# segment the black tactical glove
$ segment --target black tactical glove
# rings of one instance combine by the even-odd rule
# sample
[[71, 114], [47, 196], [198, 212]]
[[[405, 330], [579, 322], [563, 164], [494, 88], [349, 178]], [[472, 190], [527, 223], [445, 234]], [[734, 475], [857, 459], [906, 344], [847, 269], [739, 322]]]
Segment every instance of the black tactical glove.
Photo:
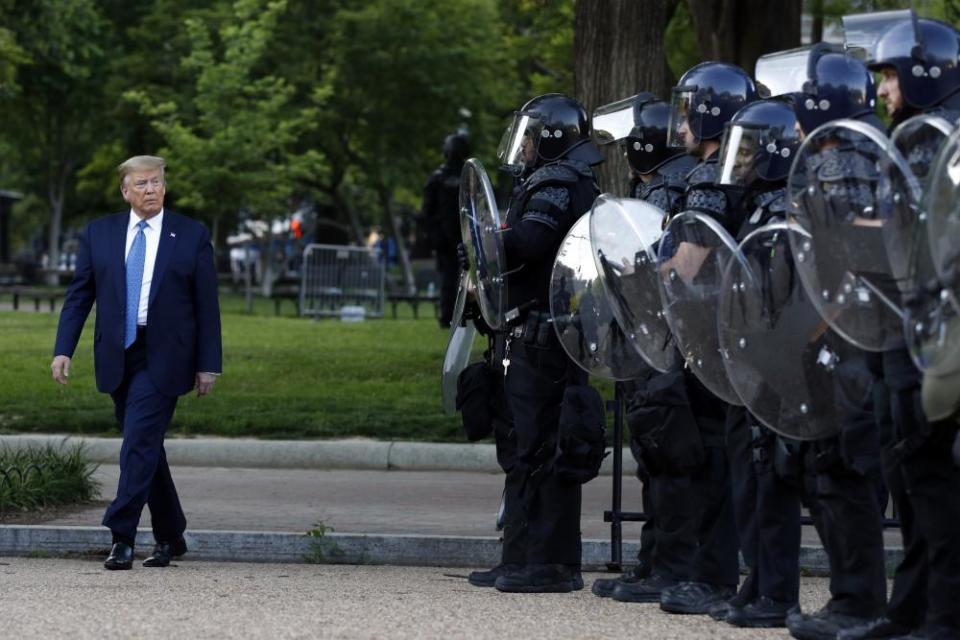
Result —
[[465, 246], [463, 242], [457, 244], [457, 255], [458, 263], [460, 267], [461, 271], [469, 271], [469, 263], [467, 251]]

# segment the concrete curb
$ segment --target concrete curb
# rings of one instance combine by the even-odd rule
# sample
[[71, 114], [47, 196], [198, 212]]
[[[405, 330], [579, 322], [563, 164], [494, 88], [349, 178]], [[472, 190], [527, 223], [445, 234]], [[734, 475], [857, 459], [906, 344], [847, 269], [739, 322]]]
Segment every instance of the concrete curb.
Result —
[[[495, 446], [488, 444], [452, 444], [352, 439], [313, 441], [292, 441], [220, 438], [171, 438], [164, 442], [170, 465], [181, 466], [262, 468], [436, 471], [452, 471], [502, 473], [496, 459]], [[85, 445], [90, 460], [98, 463], [116, 464], [122, 439], [59, 435], [24, 434], [20, 435], [0, 435], [0, 448], [7, 447], [14, 450], [30, 447]], [[636, 475], [636, 464], [627, 451], [624, 456], [624, 475]], [[612, 475], [612, 456], [607, 456], [601, 474]]]
[[[500, 543], [495, 537], [436, 536], [393, 534], [358, 534], [329, 532], [319, 538], [293, 532], [255, 532], [195, 530], [185, 534], [190, 551], [187, 557], [192, 560], [286, 563], [315, 562], [319, 563], [457, 567], [489, 567], [499, 563]], [[0, 529], [0, 556], [59, 556], [90, 555], [105, 557], [111, 541], [109, 532], [103, 528], [30, 525], [2, 525]], [[586, 569], [605, 569], [610, 550], [609, 540], [583, 540], [583, 564]], [[825, 575], [828, 570], [826, 555], [820, 546], [803, 546], [801, 550], [800, 564], [803, 571], [815, 575]], [[142, 554], [152, 549], [153, 539], [149, 532], [140, 532], [137, 538], [138, 551]], [[890, 572], [902, 558], [902, 548], [886, 549], [887, 568]], [[622, 555], [629, 563], [636, 557], [637, 543], [624, 542]]]

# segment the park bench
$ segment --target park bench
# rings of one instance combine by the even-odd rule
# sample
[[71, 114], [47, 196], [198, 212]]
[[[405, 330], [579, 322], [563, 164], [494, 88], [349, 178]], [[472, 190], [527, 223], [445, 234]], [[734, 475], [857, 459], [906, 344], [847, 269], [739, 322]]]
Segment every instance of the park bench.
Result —
[[292, 301], [298, 314], [300, 309], [300, 280], [296, 278], [280, 278], [274, 282], [269, 298], [274, 301], [275, 315], [279, 316], [282, 304], [285, 300]]
[[65, 297], [65, 290], [61, 289], [29, 287], [23, 286], [15, 286], [11, 287], [0, 287], [0, 295], [11, 295], [14, 310], [19, 310], [20, 298], [33, 299], [35, 311], [40, 311], [41, 302], [46, 300], [49, 304], [49, 310], [52, 314], [56, 309], [56, 302]]
[[406, 303], [410, 305], [415, 319], [419, 319], [418, 310], [420, 303], [432, 303], [434, 306], [434, 313], [439, 318], [439, 307], [440, 299], [439, 295], [412, 294], [391, 293], [387, 295], [387, 301], [391, 304], [392, 316], [395, 320], [398, 317], [397, 308], [400, 303]]

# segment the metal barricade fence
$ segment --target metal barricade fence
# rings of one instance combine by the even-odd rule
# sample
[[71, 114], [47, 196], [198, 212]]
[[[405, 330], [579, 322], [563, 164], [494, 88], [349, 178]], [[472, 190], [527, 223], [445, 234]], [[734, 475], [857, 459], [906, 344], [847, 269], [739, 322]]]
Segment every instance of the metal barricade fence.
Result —
[[304, 250], [301, 272], [300, 303], [300, 313], [304, 316], [339, 316], [343, 307], [362, 307], [367, 317], [383, 317], [385, 302], [385, 267], [378, 249], [338, 245], [310, 244]]

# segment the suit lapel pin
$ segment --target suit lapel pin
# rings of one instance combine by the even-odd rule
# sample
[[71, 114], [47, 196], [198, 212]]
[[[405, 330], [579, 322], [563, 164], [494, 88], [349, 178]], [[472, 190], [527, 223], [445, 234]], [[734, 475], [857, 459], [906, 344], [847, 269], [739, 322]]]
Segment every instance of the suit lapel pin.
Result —
[[176, 236], [177, 235], [173, 232], [170, 232], [170, 236], [171, 238], [175, 238]]

